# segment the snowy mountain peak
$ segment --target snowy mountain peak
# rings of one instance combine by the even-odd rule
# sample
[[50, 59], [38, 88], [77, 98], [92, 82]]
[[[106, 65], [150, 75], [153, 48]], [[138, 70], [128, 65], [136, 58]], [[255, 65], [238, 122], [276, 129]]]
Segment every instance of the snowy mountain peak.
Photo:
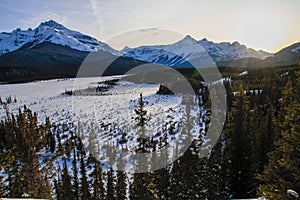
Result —
[[43, 22], [39, 25], [41, 26], [54, 27], [58, 27], [62, 28], [64, 26], [60, 24], [53, 20], [48, 20], [50, 21]]
[[237, 46], [241, 45], [238, 41], [234, 41], [232, 44], [233, 46]]
[[133, 49], [128, 46], [126, 46], [120, 51], [123, 52], [127, 52], [132, 50]]
[[197, 60], [199, 61], [207, 59], [208, 55], [214, 62], [239, 59], [246, 58], [256, 58], [263, 59], [274, 55], [263, 51], [257, 51], [253, 49], [248, 48], [244, 45], [236, 41], [232, 43], [228, 42], [215, 43], [205, 38], [198, 41], [192, 38], [189, 34], [182, 39], [175, 43], [169, 45], [149, 46], [143, 46], [135, 48], [124, 48], [122, 52], [124, 56], [133, 58], [153, 63], [162, 64], [172, 66], [184, 66], [188, 65], [188, 62], [192, 60]]
[[10, 33], [0, 33], [0, 55], [14, 51], [20, 48], [27, 43], [32, 43], [31, 48], [32, 48], [44, 42], [48, 42], [65, 46], [69, 48], [74, 49], [81, 51], [91, 52], [100, 51], [105, 51], [115, 55], [121, 55], [119, 51], [115, 50], [108, 45], [99, 41], [91, 36], [85, 35], [79, 32], [71, 30], [58, 23], [53, 20], [48, 20], [50, 21], [42, 22], [39, 26], [34, 29], [22, 30], [19, 28], [15, 30]]
[[207, 38], [202, 38], [204, 39], [199, 40], [199, 42], [207, 42], [208, 41]]
[[142, 46], [135, 48], [130, 48], [126, 47], [121, 51], [124, 57], [129, 57], [134, 58], [140, 60], [152, 63], [165, 65], [170, 66], [178, 66], [187, 67], [191, 66], [190, 61], [198, 60], [199, 57], [204, 55], [205, 49], [203, 49], [201, 45], [199, 45], [198, 41], [192, 38], [189, 34], [182, 39], [177, 42], [168, 45], [148, 46]]
[[192, 37], [189, 35], [186, 36], [181, 40], [175, 43], [175, 44], [178, 43], [189, 43], [190, 44], [197, 43], [197, 40], [196, 40]]

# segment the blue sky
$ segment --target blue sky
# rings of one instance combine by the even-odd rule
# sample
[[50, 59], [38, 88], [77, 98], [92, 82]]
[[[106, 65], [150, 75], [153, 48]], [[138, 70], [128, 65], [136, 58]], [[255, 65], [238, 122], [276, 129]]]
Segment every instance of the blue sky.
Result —
[[[0, 9], [0, 31], [11, 31], [18, 27], [25, 29], [38, 26], [40, 22], [52, 19], [70, 28], [92, 36], [102, 41], [109, 42], [113, 47], [121, 49], [125, 44], [133, 46], [150, 43], [154, 40], [158, 43], [169, 43], [179, 39], [181, 36], [189, 34], [196, 39], [206, 38], [217, 42], [224, 41], [237, 41], [255, 49], [261, 49], [273, 52], [283, 47], [298, 41], [300, 41], [300, 0], [254, 0], [250, 1], [232, 0], [165, 0], [161, 1], [155, 0], [68, 0], [61, 1], [57, 0], [42, 1], [40, 0], [1, 0]], [[141, 30], [140, 34], [134, 34], [134, 30]], [[117, 38], [121, 35], [125, 37], [120, 37], [116, 40], [111, 38]], [[156, 33], [159, 37], [153, 37]]]

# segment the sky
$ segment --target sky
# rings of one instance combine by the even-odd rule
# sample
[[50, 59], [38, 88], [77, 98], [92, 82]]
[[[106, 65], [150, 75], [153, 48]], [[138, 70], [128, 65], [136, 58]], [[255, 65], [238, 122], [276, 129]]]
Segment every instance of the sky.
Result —
[[270, 52], [275, 52], [289, 45], [300, 41], [300, 0], [253, 0], [249, 1], [233, 0], [140, 0], [47, 0], [1, 0], [0, 9], [0, 32], [9, 32], [19, 27], [24, 29], [37, 27], [40, 23], [51, 19], [60, 23], [69, 28], [94, 37], [101, 41], [106, 42], [116, 49], [121, 49], [126, 45], [132, 47], [143, 45], [160, 44], [166, 44], [174, 42], [180, 39], [186, 35], [189, 35], [198, 40], [204, 38], [216, 42], [230, 42], [237, 41], [257, 50], [261, 49]]

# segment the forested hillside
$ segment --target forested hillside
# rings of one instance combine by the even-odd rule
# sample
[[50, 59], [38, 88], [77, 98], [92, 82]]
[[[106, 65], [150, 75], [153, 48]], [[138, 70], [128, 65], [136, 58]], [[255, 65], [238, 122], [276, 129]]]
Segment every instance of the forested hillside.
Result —
[[[63, 200], [74, 199], [166, 199], [214, 199], [247, 198], [264, 197], [268, 199], [297, 199], [292, 195], [287, 193], [287, 189], [300, 193], [300, 72], [299, 65], [286, 67], [241, 69], [243, 68], [220, 68], [223, 77], [229, 77], [223, 83], [227, 91], [227, 115], [223, 131], [217, 143], [209, 155], [203, 158], [198, 155], [200, 146], [198, 141], [193, 143], [183, 156], [171, 164], [157, 171], [140, 174], [133, 174], [107, 167], [94, 158], [83, 144], [80, 136], [84, 127], [76, 126], [72, 123], [66, 124], [60, 124], [52, 122], [47, 118], [45, 122], [38, 122], [38, 115], [25, 106], [16, 114], [10, 113], [8, 108], [11, 101], [1, 100], [1, 109], [6, 109], [7, 114], [6, 118], [1, 120], [0, 129], [0, 197], [20, 197], [25, 193], [34, 198], [43, 198]], [[180, 71], [184, 73], [197, 91], [201, 88], [200, 77], [187, 69]], [[210, 99], [208, 92], [197, 95], [202, 95], [207, 112], [207, 124], [209, 124]], [[147, 152], [147, 141], [141, 141], [138, 151]], [[143, 118], [143, 108], [136, 111], [137, 116], [132, 117]], [[88, 128], [93, 133], [93, 124]], [[141, 95], [140, 106], [144, 103]], [[95, 134], [90, 134], [92, 140]]]

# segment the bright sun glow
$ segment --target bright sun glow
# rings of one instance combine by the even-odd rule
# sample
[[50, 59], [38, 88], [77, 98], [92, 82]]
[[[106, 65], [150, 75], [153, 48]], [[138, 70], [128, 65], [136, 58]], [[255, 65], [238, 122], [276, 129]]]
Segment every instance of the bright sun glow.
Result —
[[281, 17], [277, 15], [273, 15], [267, 12], [259, 12], [255, 12], [254, 14], [250, 15], [245, 14], [240, 16], [239, 20], [237, 20], [237, 23], [233, 32], [234, 37], [239, 41], [253, 48], [260, 49], [258, 48], [263, 47], [267, 50], [275, 51], [280, 47], [287, 36], [287, 33], [285, 29], [284, 23]]

